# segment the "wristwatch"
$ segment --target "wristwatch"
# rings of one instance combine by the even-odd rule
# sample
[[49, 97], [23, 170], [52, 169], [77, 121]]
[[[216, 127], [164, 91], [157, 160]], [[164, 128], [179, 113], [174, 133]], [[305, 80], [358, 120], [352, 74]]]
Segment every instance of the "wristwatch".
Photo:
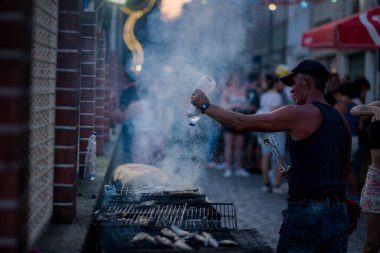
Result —
[[208, 108], [210, 104], [206, 102], [207, 103], [203, 103], [200, 107], [200, 111], [202, 112], [203, 115], [204, 113], [204, 111]]

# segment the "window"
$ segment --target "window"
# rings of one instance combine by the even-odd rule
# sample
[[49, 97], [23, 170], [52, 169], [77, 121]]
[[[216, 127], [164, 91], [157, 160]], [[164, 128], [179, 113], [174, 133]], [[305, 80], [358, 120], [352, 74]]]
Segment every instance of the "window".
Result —
[[364, 76], [365, 68], [364, 69], [365, 61], [364, 53], [360, 53], [352, 55], [351, 54], [348, 58], [349, 62], [349, 68], [350, 80], [352, 80], [358, 77], [363, 76]]

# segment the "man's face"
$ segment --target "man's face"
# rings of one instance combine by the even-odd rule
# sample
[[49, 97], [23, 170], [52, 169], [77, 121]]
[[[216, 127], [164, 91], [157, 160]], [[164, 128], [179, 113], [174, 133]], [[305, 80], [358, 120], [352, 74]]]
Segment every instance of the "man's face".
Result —
[[305, 92], [306, 92], [304, 83], [305, 81], [305, 80], [300, 74], [296, 74], [293, 78], [293, 81], [290, 92], [291, 92], [292, 96], [293, 99], [296, 104], [299, 105], [305, 104]]

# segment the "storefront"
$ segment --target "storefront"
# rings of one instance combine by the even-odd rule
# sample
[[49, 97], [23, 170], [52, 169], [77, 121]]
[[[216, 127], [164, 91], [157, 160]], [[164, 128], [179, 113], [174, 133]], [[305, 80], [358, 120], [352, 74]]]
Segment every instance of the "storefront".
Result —
[[309, 30], [303, 33], [302, 42], [302, 47], [308, 48], [312, 49], [312, 54], [313, 58], [319, 59], [329, 67], [330, 71], [339, 73], [340, 77], [351, 80], [364, 75], [370, 82], [372, 87], [367, 96], [368, 101], [380, 98], [379, 90], [380, 82], [379, 52], [380, 46], [380, 7], [376, 7], [366, 11], [343, 18]]

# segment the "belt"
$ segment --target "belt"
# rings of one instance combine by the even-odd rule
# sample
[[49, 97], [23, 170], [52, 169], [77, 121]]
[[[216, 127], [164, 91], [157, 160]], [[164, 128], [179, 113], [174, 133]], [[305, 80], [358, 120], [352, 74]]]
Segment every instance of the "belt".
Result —
[[291, 197], [286, 200], [290, 203], [298, 203], [305, 204], [314, 202], [321, 203], [334, 203], [345, 202], [345, 198], [337, 197], [314, 197], [306, 198], [308, 197], [300, 198], [293, 198]]

